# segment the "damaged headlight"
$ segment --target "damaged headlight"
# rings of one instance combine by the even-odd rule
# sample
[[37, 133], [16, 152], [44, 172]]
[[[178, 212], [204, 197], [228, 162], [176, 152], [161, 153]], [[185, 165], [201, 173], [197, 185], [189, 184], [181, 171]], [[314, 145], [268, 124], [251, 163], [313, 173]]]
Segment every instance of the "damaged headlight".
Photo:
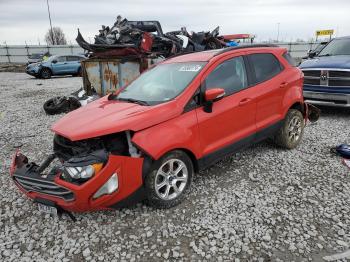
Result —
[[91, 165], [80, 167], [64, 167], [63, 171], [65, 175], [67, 175], [71, 177], [72, 179], [76, 180], [83, 179], [81, 180], [86, 180], [92, 177], [93, 176], [102, 169], [103, 164], [101, 163], [97, 163]]
[[95, 199], [100, 197], [104, 195], [111, 194], [117, 190], [119, 185], [118, 182], [118, 177], [117, 173], [114, 173], [104, 185], [94, 194], [93, 198]]

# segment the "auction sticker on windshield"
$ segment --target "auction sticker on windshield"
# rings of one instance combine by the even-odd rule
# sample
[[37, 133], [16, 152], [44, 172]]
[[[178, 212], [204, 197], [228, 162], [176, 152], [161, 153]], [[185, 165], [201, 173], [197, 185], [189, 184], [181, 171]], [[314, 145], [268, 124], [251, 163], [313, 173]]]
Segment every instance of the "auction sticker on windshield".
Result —
[[180, 66], [179, 71], [186, 72], [197, 72], [203, 67], [200, 65], [186, 65], [181, 67]]

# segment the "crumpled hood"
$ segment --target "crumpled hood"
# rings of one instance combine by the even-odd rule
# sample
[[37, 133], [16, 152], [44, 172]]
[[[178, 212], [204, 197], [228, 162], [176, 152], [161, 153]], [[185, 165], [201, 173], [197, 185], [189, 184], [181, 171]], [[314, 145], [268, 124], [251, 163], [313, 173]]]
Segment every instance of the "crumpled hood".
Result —
[[110, 102], [106, 96], [69, 113], [55, 123], [51, 128], [52, 131], [69, 139], [74, 141], [96, 137], [128, 130], [137, 131], [160, 123], [175, 117], [183, 112], [177, 105], [176, 100], [169, 102], [154, 106], [143, 106], [133, 103], [111, 100]]
[[315, 57], [315, 58], [304, 61], [300, 66], [301, 69], [306, 69], [311, 68], [309, 69], [316, 68], [333, 68], [346, 69], [350, 69], [350, 56], [348, 55], [338, 55], [340, 56], [335, 56]]

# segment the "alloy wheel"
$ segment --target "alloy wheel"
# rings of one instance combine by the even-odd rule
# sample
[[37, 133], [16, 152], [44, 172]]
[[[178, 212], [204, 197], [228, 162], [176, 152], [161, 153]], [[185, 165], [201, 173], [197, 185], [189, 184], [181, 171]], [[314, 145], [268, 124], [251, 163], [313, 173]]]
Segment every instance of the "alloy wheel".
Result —
[[163, 163], [162, 165], [158, 170], [155, 179], [155, 189], [156, 193], [161, 199], [166, 200], [170, 200], [174, 199], [180, 195], [186, 187], [188, 180], [188, 171], [187, 167], [184, 162], [178, 159], [170, 159]]
[[298, 141], [301, 135], [302, 131], [302, 123], [301, 119], [297, 116], [294, 116], [290, 121], [288, 127], [288, 138], [291, 142], [295, 142]]

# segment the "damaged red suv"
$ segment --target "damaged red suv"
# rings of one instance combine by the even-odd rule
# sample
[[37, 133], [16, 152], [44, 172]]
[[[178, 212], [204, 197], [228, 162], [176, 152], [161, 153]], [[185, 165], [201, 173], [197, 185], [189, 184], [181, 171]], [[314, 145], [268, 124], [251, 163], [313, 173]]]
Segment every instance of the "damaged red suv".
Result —
[[267, 138], [273, 138], [278, 145], [290, 149], [294, 148], [300, 143], [306, 121], [310, 114], [310, 107], [304, 103], [302, 94], [303, 74], [297, 67], [293, 66], [286, 49], [272, 46], [261, 46], [235, 47], [219, 50], [214, 50], [178, 56], [167, 60], [147, 71], [127, 86], [115, 93], [104, 97], [66, 115], [51, 127], [54, 134], [53, 153], [40, 165], [28, 161], [27, 157], [17, 151], [11, 167], [11, 175], [15, 183], [26, 195], [42, 205], [48, 206], [66, 211], [80, 212], [122, 207], [143, 199], [149, 204], [158, 208], [169, 208], [181, 202], [189, 191], [193, 174], [199, 170], [208, 166], [226, 155]]

